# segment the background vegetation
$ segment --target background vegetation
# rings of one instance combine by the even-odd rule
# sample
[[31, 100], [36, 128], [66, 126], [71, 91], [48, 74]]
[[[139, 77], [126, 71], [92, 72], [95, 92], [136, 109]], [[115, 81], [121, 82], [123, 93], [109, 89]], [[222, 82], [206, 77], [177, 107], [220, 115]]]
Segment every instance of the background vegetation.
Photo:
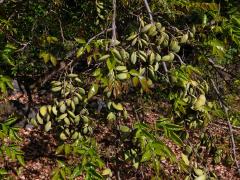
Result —
[[[239, 2], [232, 0], [219, 0], [214, 1], [202, 0], [193, 1], [189, 0], [93, 0], [53, 0], [49, 1], [35, 0], [26, 1], [2, 0], [0, 4], [0, 93], [1, 97], [0, 116], [0, 178], [11, 179], [41, 177], [32, 171], [30, 165], [36, 158], [47, 157], [50, 172], [42, 179], [112, 179], [199, 179], [237, 178], [240, 174], [239, 160], [240, 134], [240, 95], [240, 53], [240, 25]], [[33, 156], [29, 155], [29, 146], [38, 139], [38, 146], [33, 146], [30, 152], [35, 153], [39, 148], [46, 152]], [[20, 96], [15, 93], [18, 85]], [[223, 170], [231, 175], [222, 175]], [[219, 172], [216, 167], [224, 167]]]

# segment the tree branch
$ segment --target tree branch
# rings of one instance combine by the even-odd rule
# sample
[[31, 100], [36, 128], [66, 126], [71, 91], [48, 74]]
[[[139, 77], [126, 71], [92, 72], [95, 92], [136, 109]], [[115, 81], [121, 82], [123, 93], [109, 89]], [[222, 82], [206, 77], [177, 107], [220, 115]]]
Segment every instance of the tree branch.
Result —
[[[29, 88], [31, 89], [35, 92], [39, 88], [41, 87], [47, 82], [51, 79], [57, 74], [60, 72], [64, 72], [62, 71], [66, 70], [74, 64], [77, 63], [78, 58], [75, 58], [69, 62], [67, 63], [63, 61], [66, 60], [67, 60], [73, 57], [76, 53], [78, 49], [78, 47], [76, 47], [65, 56], [64, 60], [62, 60], [60, 64], [57, 69], [56, 69], [49, 74], [49, 72], [45, 74], [45, 76], [41, 78]], [[97, 34], [88, 40], [88, 41], [85, 46], [89, 45], [90, 43], [98, 37], [107, 32], [112, 31], [112, 28], [108, 28], [110, 29], [105, 29], [105, 30]]]

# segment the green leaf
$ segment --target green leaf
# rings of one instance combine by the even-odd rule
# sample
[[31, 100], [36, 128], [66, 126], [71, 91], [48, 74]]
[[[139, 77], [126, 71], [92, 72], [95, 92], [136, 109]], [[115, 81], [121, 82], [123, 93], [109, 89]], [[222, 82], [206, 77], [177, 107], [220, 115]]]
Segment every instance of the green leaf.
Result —
[[25, 165], [25, 163], [22, 155], [17, 155], [16, 157], [19, 163], [23, 166]]
[[0, 169], [0, 175], [5, 175], [9, 173], [4, 169]]
[[121, 74], [117, 74], [117, 78], [121, 80], [124, 80], [128, 78], [128, 73], [119, 73]]
[[119, 111], [123, 111], [124, 108], [123, 108], [122, 104], [118, 103], [119, 104], [115, 104], [114, 101], [112, 104], [113, 108]]
[[143, 156], [142, 154], [141, 162], [145, 162], [150, 160], [152, 156], [152, 154], [150, 150], [146, 150], [148, 151], [144, 152]]
[[88, 99], [89, 99], [96, 95], [98, 91], [99, 86], [97, 85], [99, 84], [93, 84], [90, 89], [88, 93]]
[[197, 177], [193, 180], [206, 180], [207, 178], [205, 174], [203, 175], [202, 175], [198, 177]]
[[75, 167], [72, 174], [72, 178], [78, 177], [81, 173], [81, 170], [79, 166]]
[[86, 44], [86, 41], [83, 39], [78, 38], [74, 38], [77, 43], [82, 44]]
[[51, 64], [52, 63], [55, 67], [57, 65], [57, 61], [56, 56], [55, 58], [52, 54], [50, 57]]
[[65, 144], [64, 147], [64, 151], [66, 155], [69, 155], [71, 151], [71, 146], [69, 144]]
[[103, 170], [102, 175], [104, 176], [108, 176], [106, 175], [112, 176], [112, 172], [111, 169], [107, 168]]
[[100, 60], [98, 61], [102, 61], [107, 59], [111, 56], [108, 54], [106, 55], [104, 55], [98, 59]]
[[110, 112], [107, 117], [107, 120], [111, 121], [115, 121], [116, 119], [116, 115], [112, 112]]
[[127, 133], [131, 131], [129, 127], [121, 125], [120, 124], [119, 129], [120, 131], [124, 133]]
[[194, 173], [198, 176], [200, 176], [204, 174], [204, 173], [201, 169], [195, 168], [194, 169]]
[[50, 90], [53, 92], [57, 92], [61, 91], [62, 87], [60, 86], [58, 87], [54, 87]]
[[82, 47], [77, 50], [77, 56], [76, 54], [77, 58], [78, 58], [83, 54], [85, 50], [84, 47]]
[[52, 125], [51, 121], [48, 121], [45, 125], [45, 131], [47, 132], [51, 129], [51, 125]]
[[177, 145], [182, 146], [183, 144], [182, 140], [180, 138], [175, 132], [171, 131], [169, 132], [169, 136]]
[[182, 156], [182, 160], [183, 160], [185, 164], [189, 166], [190, 164], [190, 163], [187, 156], [186, 155], [182, 153], [181, 156]]

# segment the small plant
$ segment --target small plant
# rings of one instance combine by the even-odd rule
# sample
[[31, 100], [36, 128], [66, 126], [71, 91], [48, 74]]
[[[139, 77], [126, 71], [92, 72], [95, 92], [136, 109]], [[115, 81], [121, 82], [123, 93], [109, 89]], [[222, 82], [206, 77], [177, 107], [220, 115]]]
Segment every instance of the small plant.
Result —
[[[24, 166], [25, 165], [24, 158], [24, 154], [21, 149], [19, 145], [18, 145], [21, 140], [21, 139], [18, 134], [18, 128], [12, 126], [16, 123], [17, 118], [13, 117], [9, 117], [5, 122], [1, 123], [0, 124], [0, 161], [3, 162], [3, 168], [9, 163], [13, 162], [17, 162], [21, 164], [20, 165]], [[8, 171], [5, 169], [0, 168], [0, 177], [8, 174]]]

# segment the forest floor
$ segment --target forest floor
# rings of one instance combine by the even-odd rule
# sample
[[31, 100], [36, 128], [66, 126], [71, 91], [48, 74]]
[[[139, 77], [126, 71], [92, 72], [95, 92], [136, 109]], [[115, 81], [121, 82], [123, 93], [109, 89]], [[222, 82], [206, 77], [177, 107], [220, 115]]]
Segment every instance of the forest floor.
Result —
[[[44, 132], [38, 129], [21, 128], [19, 132], [22, 141], [20, 145], [24, 153], [26, 167], [20, 167], [15, 163], [9, 163], [8, 166], [12, 171], [12, 176], [14, 179], [25, 180], [46, 180], [50, 179], [52, 170], [56, 167], [56, 160], [63, 158], [54, 154], [57, 145], [56, 140], [52, 134]], [[150, 167], [146, 165], [141, 165], [137, 171], [130, 163], [113, 163], [111, 159], [118, 156], [122, 149], [116, 144], [117, 138], [110, 125], [105, 123], [104, 121], [98, 120], [102, 117], [97, 117], [96, 121], [103, 123], [97, 123], [94, 132], [93, 137], [95, 137], [98, 144], [99, 153], [104, 160], [108, 167], [112, 169], [113, 173], [112, 179], [132, 179], [130, 180], [139, 179], [151, 179], [152, 172]], [[130, 117], [126, 120], [120, 120], [120, 123], [132, 127], [134, 122], [143, 121], [153, 125], [160, 115], [164, 115], [169, 109], [168, 104], [163, 102], [162, 103], [151, 101], [137, 103], [142, 105], [139, 107], [135, 107], [129, 102], [125, 102], [124, 105], [127, 109]], [[194, 157], [190, 160], [196, 164], [209, 172], [213, 172], [217, 177], [219, 179], [234, 180], [240, 179], [237, 175], [236, 166], [232, 163], [230, 166], [223, 162], [216, 164], [213, 163], [213, 155], [207, 151], [206, 147], [202, 146], [198, 157]], [[225, 146], [227, 150], [231, 149], [231, 145], [229, 141], [229, 132], [227, 124], [222, 120], [214, 120], [203, 130], [210, 136], [216, 138], [217, 146], [221, 147]], [[167, 160], [162, 160], [163, 179], [183, 179], [187, 174], [180, 172], [176, 164], [169, 164]], [[179, 160], [184, 149], [176, 145], [168, 139], [162, 136], [162, 139], [172, 150], [176, 155]], [[202, 140], [198, 135], [202, 132], [191, 130], [189, 140], [193, 146], [197, 145]], [[236, 142], [237, 148], [238, 160], [240, 160], [240, 129], [236, 128], [234, 130], [234, 135], [239, 140]], [[45, 100], [36, 100], [38, 97], [35, 98], [35, 104], [40, 104]], [[21, 102], [27, 102], [23, 98]], [[18, 168], [18, 176], [16, 171]], [[83, 179], [82, 177], [77, 179]]]

